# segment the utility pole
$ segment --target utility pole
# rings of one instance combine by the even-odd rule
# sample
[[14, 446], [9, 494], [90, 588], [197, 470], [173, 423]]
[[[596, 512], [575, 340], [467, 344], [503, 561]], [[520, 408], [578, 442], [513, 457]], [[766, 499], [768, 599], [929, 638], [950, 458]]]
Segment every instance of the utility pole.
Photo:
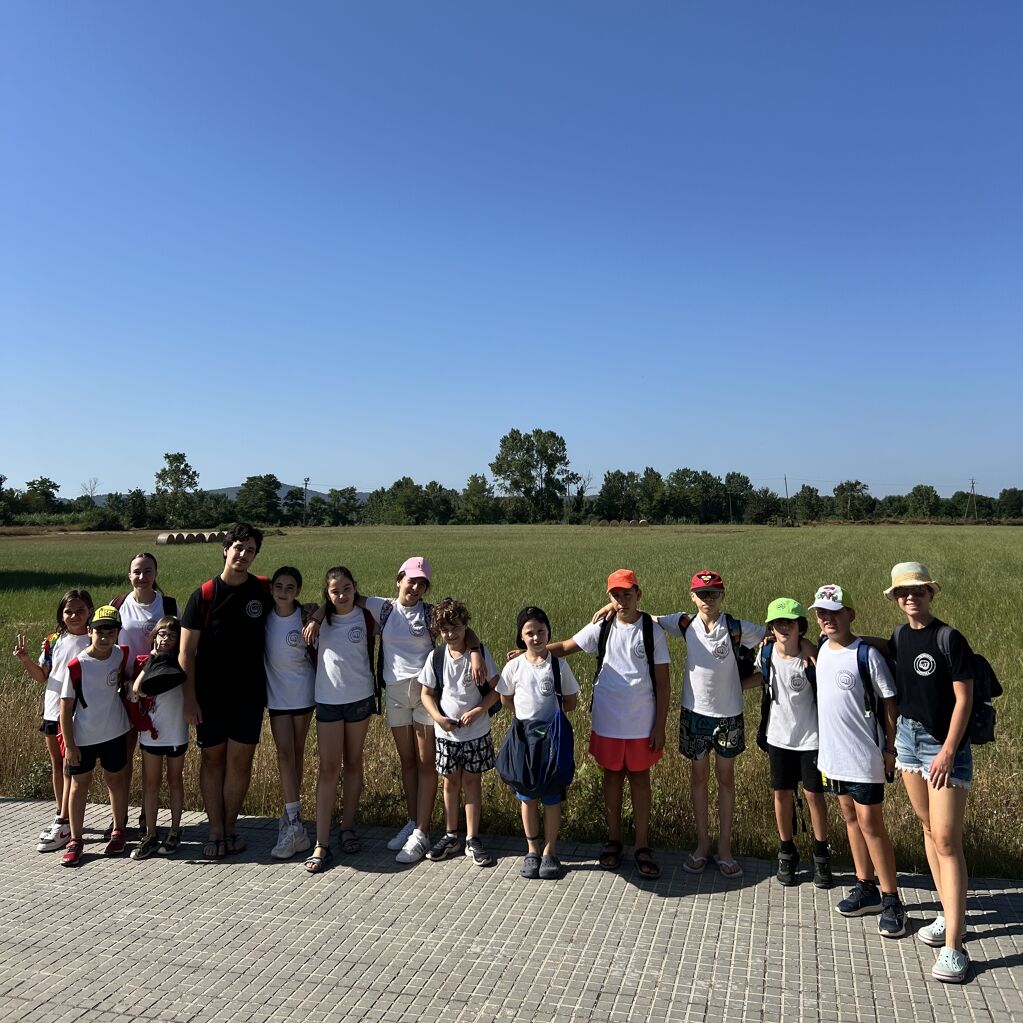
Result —
[[308, 490], [310, 479], [308, 476], [304, 478], [304, 485], [303, 498], [304, 502], [303, 507], [303, 527], [305, 527], [307, 523], [308, 497]]
[[975, 523], [978, 518], [978, 513], [976, 501], [975, 484], [976, 482], [974, 478], [971, 478], [970, 483], [971, 488], [964, 514], [964, 522], [967, 520], [970, 504], [972, 501], [974, 512]]
[[790, 501], [787, 483], [787, 473], [783, 476], [785, 488], [786, 512], [786, 517], [790, 522], [792, 517], [791, 514]]

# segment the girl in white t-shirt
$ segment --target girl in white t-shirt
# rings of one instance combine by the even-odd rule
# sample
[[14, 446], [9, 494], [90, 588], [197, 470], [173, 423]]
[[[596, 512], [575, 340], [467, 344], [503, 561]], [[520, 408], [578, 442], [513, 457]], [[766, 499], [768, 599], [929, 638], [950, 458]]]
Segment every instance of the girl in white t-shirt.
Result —
[[[133, 556], [129, 563], [128, 576], [132, 592], [116, 595], [109, 604], [119, 610], [122, 625], [117, 644], [129, 647], [129, 664], [136, 664], [139, 658], [148, 656], [151, 650], [151, 636], [157, 622], [165, 616], [177, 617], [178, 609], [175, 599], [163, 593], [158, 584], [158, 563], [154, 554], [143, 551]], [[139, 737], [138, 733], [133, 727], [128, 736], [129, 791], [134, 768], [134, 756]], [[148, 832], [144, 810], [138, 820], [140, 842]], [[125, 827], [127, 822], [121, 822], [121, 827]]]
[[[180, 622], [174, 616], [162, 616], [150, 634], [151, 648], [149, 655], [137, 659], [140, 670], [132, 687], [130, 699], [143, 702], [152, 728], [139, 732], [142, 755], [143, 805], [146, 833], [130, 856], [139, 861], [154, 854], [172, 855], [178, 851], [181, 841], [181, 816], [184, 798], [183, 769], [188, 746], [188, 726], [184, 719], [184, 673], [179, 664]], [[161, 843], [157, 830], [160, 792], [165, 763], [172, 826]]]
[[38, 663], [33, 662], [27, 650], [27, 636], [18, 634], [13, 652], [31, 678], [45, 686], [42, 711], [42, 722], [40, 728], [51, 763], [51, 778], [57, 814], [52, 824], [41, 832], [37, 841], [37, 852], [54, 851], [63, 848], [71, 838], [68, 808], [70, 785], [65, 777], [63, 754], [59, 739], [60, 692], [67, 677], [67, 664], [89, 645], [87, 622], [93, 608], [93, 600], [87, 590], [73, 589], [66, 592], [58, 603], [56, 613], [57, 631], [44, 638]]
[[[504, 707], [511, 710], [517, 720], [551, 719], [559, 706], [559, 698], [554, 673], [557, 669], [560, 683], [560, 701], [563, 711], [570, 712], [576, 708], [579, 686], [567, 662], [553, 657], [547, 650], [551, 629], [548, 617], [540, 607], [530, 606], [521, 610], [517, 619], [516, 645], [525, 654], [508, 662], [502, 671], [497, 689]], [[521, 805], [521, 816], [528, 847], [520, 872], [524, 878], [558, 879], [563, 871], [556, 850], [561, 818], [561, 804], [564, 793], [558, 792], [543, 796], [542, 800], [515, 793]], [[543, 802], [543, 842], [541, 842], [539, 804]]]
[[372, 616], [355, 604], [357, 585], [350, 570], [340, 565], [327, 570], [323, 593], [327, 611], [317, 641], [317, 668], [314, 688], [319, 756], [320, 760], [316, 791], [316, 846], [303, 865], [310, 874], [325, 870], [332, 858], [329, 840], [332, 813], [336, 804], [338, 781], [342, 775], [342, 813], [339, 829], [340, 849], [345, 854], [356, 854], [362, 849], [353, 827], [363, 784], [363, 756], [365, 739], [376, 702], [371, 656], [374, 633]]
[[284, 809], [279, 825], [278, 841], [271, 851], [273, 858], [286, 859], [309, 848], [310, 843], [300, 812], [300, 798], [307, 736], [315, 706], [315, 659], [301, 636], [306, 612], [298, 600], [302, 585], [302, 575], [296, 567], [284, 566], [275, 571], [270, 582], [275, 609], [267, 616], [264, 660], [267, 674], [267, 703], [271, 730], [277, 751]]

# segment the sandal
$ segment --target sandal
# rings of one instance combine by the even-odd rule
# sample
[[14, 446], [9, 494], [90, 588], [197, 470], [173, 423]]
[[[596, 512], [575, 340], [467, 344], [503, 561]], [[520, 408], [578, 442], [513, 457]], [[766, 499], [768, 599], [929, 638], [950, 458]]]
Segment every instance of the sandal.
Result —
[[[353, 855], [359, 853], [362, 849], [360, 840], [356, 837], [353, 829], [343, 829], [339, 835], [341, 851], [348, 855]], [[344, 838], [345, 834], [353, 836], [347, 839]]]
[[598, 858], [598, 862], [601, 867], [606, 870], [617, 870], [620, 866], [622, 861], [624, 848], [622, 843], [617, 840], [609, 840], [605, 844]]
[[205, 859], [210, 860], [217, 860], [222, 859], [227, 855], [225, 839], [221, 838], [217, 839], [213, 838], [209, 838], [204, 844], [202, 848], [202, 854]]
[[646, 847], [642, 847], [634, 850], [634, 860], [638, 871], [642, 878], [654, 880], [660, 877], [661, 869], [659, 865], [654, 861], [652, 848]]
[[225, 845], [225, 855], [234, 855], [242, 853], [247, 850], [247, 843], [239, 834], [236, 833], [228, 835], [224, 841]]
[[539, 879], [541, 859], [539, 854], [530, 851], [525, 855], [520, 871], [520, 876], [527, 879]]
[[317, 845], [312, 853], [304, 860], [304, 866], [307, 873], [314, 874], [320, 873], [326, 870], [333, 858], [333, 854], [329, 847]]
[[715, 860], [720, 874], [725, 878], [731, 880], [736, 880], [743, 877], [744, 871], [740, 864], [734, 859], [726, 860], [716, 857]]
[[157, 850], [159, 855], [170, 856], [174, 855], [179, 849], [181, 842], [181, 834], [180, 829], [171, 828], [166, 835]]
[[563, 868], [561, 863], [557, 856], [553, 855], [544, 855], [541, 861], [539, 872], [540, 879], [553, 880], [560, 879], [563, 872]]
[[686, 859], [683, 863], [683, 870], [692, 874], [699, 874], [704, 871], [709, 861], [708, 855], [697, 856], [695, 851], [689, 853]]

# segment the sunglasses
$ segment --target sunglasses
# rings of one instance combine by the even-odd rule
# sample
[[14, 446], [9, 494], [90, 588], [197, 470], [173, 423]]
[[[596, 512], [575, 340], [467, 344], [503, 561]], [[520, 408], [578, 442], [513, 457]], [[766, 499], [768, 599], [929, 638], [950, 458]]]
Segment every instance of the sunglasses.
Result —
[[715, 599], [723, 596], [723, 591], [718, 589], [711, 589], [707, 590], [697, 590], [693, 591], [697, 598], [707, 601], [708, 600]]
[[929, 588], [925, 586], [918, 586], [916, 587], [903, 587], [897, 588], [894, 592], [895, 599], [904, 599], [910, 597], [921, 597], [930, 592]]

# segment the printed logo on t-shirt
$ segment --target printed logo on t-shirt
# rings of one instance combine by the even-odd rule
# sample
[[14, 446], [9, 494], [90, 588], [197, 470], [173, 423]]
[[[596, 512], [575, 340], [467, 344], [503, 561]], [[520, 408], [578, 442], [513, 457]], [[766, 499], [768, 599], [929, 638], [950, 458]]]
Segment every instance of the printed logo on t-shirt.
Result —
[[262, 602], [256, 599], [252, 599], [246, 606], [246, 612], [249, 617], [256, 618], [260, 617], [263, 612], [263, 606]]
[[351, 626], [347, 634], [348, 640], [353, 643], [357, 643], [362, 641], [365, 635], [364, 627], [360, 625]]
[[730, 646], [730, 642], [723, 640], [712, 649], [713, 656], [719, 660], [726, 660]]
[[853, 689], [856, 683], [856, 677], [853, 673], [846, 671], [839, 671], [836, 677], [837, 685], [842, 689], [848, 691]]
[[420, 637], [427, 631], [424, 622], [417, 619], [413, 621], [409, 621], [409, 630], [412, 635], [416, 637]]
[[789, 683], [791, 690], [795, 693], [799, 693], [803, 691], [808, 684], [808, 678], [804, 673], [797, 671], [790, 676]]
[[119, 676], [119, 671], [116, 669], [112, 669], [108, 674], [106, 682], [108, 687], [117, 687]]
[[538, 689], [540, 694], [545, 697], [553, 695], [555, 691], [554, 682], [552, 676], [548, 674], [541, 679], [538, 684]]
[[286, 637], [286, 642], [289, 647], [297, 647], [301, 640], [301, 634], [299, 630], [290, 630]]
[[635, 647], [635, 656], [638, 658], [646, 656], [645, 645], [641, 638], [636, 642]]
[[913, 663], [914, 669], [919, 676], [930, 676], [936, 669], [936, 662], [934, 658], [931, 654], [925, 652], [920, 654], [915, 658]]
[[147, 635], [151, 633], [155, 626], [155, 621], [147, 621], [144, 625], [143, 629]]

